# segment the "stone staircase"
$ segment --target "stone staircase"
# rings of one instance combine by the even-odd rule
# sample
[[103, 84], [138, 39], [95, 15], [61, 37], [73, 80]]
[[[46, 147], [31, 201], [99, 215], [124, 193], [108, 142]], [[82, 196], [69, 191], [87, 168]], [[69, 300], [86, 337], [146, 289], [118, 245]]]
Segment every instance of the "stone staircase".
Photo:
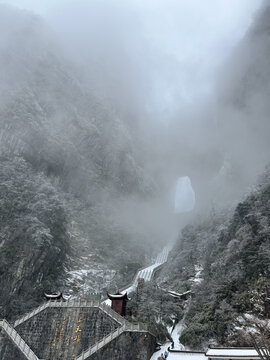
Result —
[[[71, 300], [67, 301], [48, 301], [31, 312], [14, 322], [14, 327], [16, 327], [47, 308], [85, 308], [83, 307], [92, 308], [94, 307], [99, 309], [118, 323], [120, 326], [116, 329], [104, 337], [104, 338], [93, 345], [76, 357], [76, 360], [85, 360], [100, 349], [125, 332], [133, 332], [137, 331], [142, 332], [150, 332], [147, 325], [139, 323], [131, 323], [113, 310], [106, 303], [102, 303], [99, 301], [75, 300]], [[39, 359], [11, 325], [4, 319], [0, 324], [11, 339], [29, 360], [39, 360]]]
[[22, 317], [19, 319], [15, 321], [14, 326], [15, 327], [19, 325], [24, 322], [30, 318], [34, 316], [38, 313], [42, 311], [48, 307], [50, 306], [49, 302], [48, 302], [41, 305], [37, 308], [33, 310], [33, 311], [26, 314]]
[[21, 318], [15, 321], [14, 326], [15, 327], [16, 327], [29, 319], [45, 309], [49, 307], [66, 307], [70, 308], [75, 307], [81, 307], [79, 308], [86, 307], [91, 308], [95, 307], [98, 308], [104, 312], [120, 324], [124, 325], [123, 324], [126, 320], [120, 315], [113, 310], [112, 311], [111, 307], [106, 304], [102, 303], [99, 301], [76, 300], [75, 300], [72, 300], [68, 301], [49, 301], [40, 306], [31, 312], [30, 312], [26, 314]]
[[102, 347], [106, 345], [126, 331], [130, 331], [149, 332], [148, 330], [148, 326], [144, 324], [138, 323], [136, 324], [127, 322], [124, 318], [124, 324], [120, 327], [106, 336], [101, 340], [95, 344], [75, 358], [75, 360], [86, 360], [92, 355], [102, 348]]
[[24, 355], [28, 360], [39, 360], [39, 359], [30, 348], [27, 344], [21, 337], [18, 333], [6, 320], [2, 320], [1, 322], [0, 320], [0, 326], [5, 332], [16, 346]]

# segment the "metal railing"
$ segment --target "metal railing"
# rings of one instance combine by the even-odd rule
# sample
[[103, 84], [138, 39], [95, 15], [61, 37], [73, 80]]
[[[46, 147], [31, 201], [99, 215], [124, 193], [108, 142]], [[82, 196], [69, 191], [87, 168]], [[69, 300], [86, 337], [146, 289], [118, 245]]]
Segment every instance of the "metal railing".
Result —
[[41, 305], [37, 308], [30, 312], [26, 314], [21, 318], [15, 321], [14, 326], [15, 327], [19, 325], [24, 322], [30, 318], [34, 316], [38, 313], [42, 311], [46, 308], [50, 306], [49, 303], [50, 302], [48, 302]]
[[6, 320], [2, 320], [1, 322], [0, 320], [0, 325], [2, 328], [7, 334], [18, 348], [25, 356], [28, 360], [39, 360], [39, 359], [34, 353], [24, 340], [21, 337], [18, 333]]
[[86, 350], [81, 353], [80, 355], [75, 358], [75, 360], [85, 360], [104, 346], [109, 343], [114, 339], [121, 335], [123, 333], [127, 331], [128, 332], [137, 332], [135, 331], [144, 332], [148, 332], [148, 327], [146, 324], [138, 323], [130, 323], [126, 321], [122, 326], [116, 329], [104, 337], [104, 338], [97, 342]]
[[[82, 308], [92, 308], [94, 307], [99, 309], [105, 313], [118, 323], [120, 326], [107, 335], [101, 340], [79, 355], [75, 360], [84, 360], [117, 337], [126, 331], [150, 332], [147, 324], [139, 323], [129, 323], [126, 319], [116, 312], [108, 305], [99, 301], [76, 300], [62, 301], [55, 301], [51, 300], [45, 303], [15, 322], [14, 327], [19, 325], [42, 311], [47, 308], [75, 308], [73, 307]], [[16, 334], [17, 339], [20, 339], [18, 347], [22, 350], [20, 345], [22, 345], [32, 357], [28, 357], [28, 359], [39, 360], [29, 347], [15, 330], [4, 319], [0, 324], [4, 323], [9, 325], [4, 325], [13, 330], [13, 334]]]
[[123, 324], [128, 323], [126, 319], [116, 312], [108, 305], [105, 303], [100, 303], [99, 305], [99, 309], [100, 309], [104, 312], [109, 316], [111, 317], [117, 322], [122, 325], [125, 325]]
[[15, 321], [14, 326], [15, 327], [16, 327], [27, 320], [32, 317], [49, 307], [54, 308], [61, 307], [70, 308], [77, 307], [81, 308], [84, 307], [89, 308], [94, 307], [98, 308], [104, 312], [111, 317], [120, 324], [123, 324], [126, 320], [120, 315], [110, 308], [110, 306], [99, 301], [91, 301], [83, 300], [79, 299], [81, 300], [59, 301], [53, 301], [51, 300], [43, 304], [31, 312], [26, 314], [21, 318]]
[[125, 325], [119, 327], [115, 330], [109, 334], [101, 340], [92, 346], [75, 358], [75, 360], [82, 360], [86, 359], [94, 353], [110, 342], [124, 332]]
[[[170, 252], [171, 248], [167, 246], [163, 249], [162, 253], [158, 254], [158, 255], [154, 264], [152, 264], [152, 269], [147, 281], [150, 281], [154, 275], [160, 268], [164, 266], [167, 261], [169, 252]], [[138, 269], [135, 274], [132, 281], [128, 284], [124, 286], [119, 289], [119, 292], [123, 292], [132, 287], [136, 287], [139, 276], [138, 276], [140, 272], [141, 272], [150, 268], [145, 266]], [[106, 297], [101, 298], [102, 302], [106, 301]]]
[[138, 323], [139, 324], [129, 323], [126, 320], [125, 324], [113, 331], [109, 334], [86, 350], [81, 353], [80, 355], [75, 358], [75, 360], [85, 360], [90, 356], [92, 355], [104, 346], [106, 345], [114, 339], [115, 339], [126, 331], [138, 331], [142, 332], [144, 331], [148, 331], [148, 326], [144, 324]]

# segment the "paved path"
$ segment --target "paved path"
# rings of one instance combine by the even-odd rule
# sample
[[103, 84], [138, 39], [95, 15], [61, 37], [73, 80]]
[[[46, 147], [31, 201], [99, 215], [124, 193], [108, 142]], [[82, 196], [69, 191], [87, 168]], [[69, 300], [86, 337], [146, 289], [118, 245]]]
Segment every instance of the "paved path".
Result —
[[135, 290], [137, 285], [138, 279], [141, 278], [145, 280], [146, 281], [150, 281], [152, 277], [154, 270], [158, 267], [166, 262], [168, 257], [168, 254], [172, 247], [166, 246], [157, 256], [155, 263], [139, 271], [137, 275], [134, 280], [132, 285], [126, 289], [123, 290], [123, 292], [128, 292], [128, 293]]
[[[167, 261], [168, 256], [170, 249], [171, 251], [171, 246], [167, 246], [163, 248], [163, 249], [157, 256], [155, 263], [139, 271], [133, 281], [132, 285], [126, 288], [121, 291], [123, 293], [127, 292], [128, 293], [135, 291], [139, 277], [145, 280], [146, 281], [150, 281], [153, 275], [154, 270]], [[106, 301], [105, 299], [105, 303], [109, 305], [111, 304], [111, 300], [107, 299]]]
[[[183, 351], [185, 350], [185, 346], [178, 340], [186, 326], [185, 325], [185, 321], [190, 305], [190, 300], [189, 300], [185, 308], [183, 317], [176, 325], [172, 331], [168, 330], [171, 334], [171, 336], [174, 342], [174, 349]], [[189, 353], [187, 353], [187, 359], [183, 359], [183, 354], [169, 353], [169, 355], [168, 359], [172, 359], [191, 360], [203, 360], [201, 354], [199, 355], [201, 359], [198, 359], [194, 357], [194, 359], [189, 357]], [[157, 360], [161, 353], [164, 353], [171, 344], [171, 342], [168, 342], [163, 345], [162, 346], [160, 350], [154, 353], [150, 359], [151, 360]]]

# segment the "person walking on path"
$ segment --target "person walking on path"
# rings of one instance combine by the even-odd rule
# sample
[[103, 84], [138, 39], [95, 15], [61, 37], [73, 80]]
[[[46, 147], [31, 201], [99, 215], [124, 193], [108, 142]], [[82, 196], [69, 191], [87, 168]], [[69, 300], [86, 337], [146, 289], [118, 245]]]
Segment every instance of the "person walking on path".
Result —
[[164, 354], [165, 355], [165, 359], [169, 358], [168, 357], [168, 352], [166, 350]]

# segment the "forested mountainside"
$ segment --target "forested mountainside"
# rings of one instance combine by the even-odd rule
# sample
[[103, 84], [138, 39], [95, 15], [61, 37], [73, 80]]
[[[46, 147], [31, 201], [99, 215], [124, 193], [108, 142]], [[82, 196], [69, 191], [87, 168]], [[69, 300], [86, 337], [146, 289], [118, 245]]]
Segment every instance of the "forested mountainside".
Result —
[[[270, 125], [269, 118], [270, 106], [269, 102], [270, 90], [270, 70], [269, 66], [270, 46], [270, 30], [269, 26], [270, 12], [270, 3], [266, 0], [255, 16], [249, 29], [243, 38], [237, 45], [220, 72], [218, 77], [216, 113], [213, 120], [218, 125], [220, 133], [218, 141], [222, 141], [226, 154], [226, 160], [217, 179], [217, 185], [224, 198], [234, 199], [237, 194], [249, 184], [255, 182], [258, 175], [263, 172], [265, 167], [269, 162], [269, 141]], [[228, 182], [227, 191], [223, 191], [224, 183], [223, 173]]]
[[[200, 206], [203, 213], [210, 203], [230, 205], [241, 196], [249, 184], [254, 183], [258, 174], [262, 173], [270, 158], [269, 143], [270, 123], [269, 119], [270, 107], [270, 68], [269, 64], [270, 52], [270, 3], [266, 0], [263, 6], [254, 16], [250, 27], [243, 37], [237, 44], [217, 72], [215, 91], [208, 104], [203, 109], [199, 108], [196, 122], [184, 131], [181, 125], [177, 127], [177, 120], [170, 136], [171, 145], [171, 152], [167, 161], [176, 162], [171, 166], [177, 169], [176, 173], [188, 174], [196, 193], [196, 208]], [[176, 152], [178, 157], [173, 157]]]
[[[1, 179], [0, 200], [1, 204], [0, 281], [3, 290], [0, 295], [1, 305], [1, 317], [11, 317], [41, 302], [44, 291], [50, 292], [58, 289], [76, 292], [84, 283], [87, 274], [89, 291], [100, 290], [109, 285], [119, 286], [124, 272], [127, 281], [145, 261], [146, 235], [138, 232], [134, 243], [135, 232], [126, 228], [117, 219], [117, 208], [113, 205], [116, 198], [118, 206], [121, 198], [135, 194], [139, 197], [152, 196], [157, 189], [143, 165], [140, 154], [143, 150], [136, 142], [137, 137], [131, 132], [136, 128], [135, 124], [130, 128], [127, 121], [118, 117], [117, 111], [106, 106], [105, 101], [96, 99], [75, 70], [56, 49], [52, 34], [40, 18], [1, 5], [0, 18], [1, 41], [0, 46], [0, 175]], [[80, 269], [84, 269], [83, 273], [75, 273]]]
[[[269, 304], [266, 298], [266, 290], [269, 286], [270, 242], [270, 174], [269, 167], [258, 181], [259, 185], [239, 202], [239, 193], [247, 192], [246, 184], [269, 163], [269, 117], [270, 75], [269, 71], [270, 37], [269, 21], [270, 15], [270, 4], [266, 2], [255, 17], [252, 25], [224, 66], [219, 78], [217, 89], [218, 98], [216, 112], [208, 124], [212, 135], [216, 130], [216, 136], [209, 137], [209, 143], [205, 142], [208, 152], [204, 156], [205, 160], [191, 163], [194, 172], [198, 171], [197, 182], [204, 183], [202, 196], [206, 199], [198, 216], [183, 229], [175, 247], [170, 254], [168, 262], [156, 279], [158, 287], [147, 290], [153, 311], [160, 315], [155, 318], [159, 323], [168, 326], [173, 318], [179, 320], [183, 319], [183, 307], [187, 313], [185, 320], [186, 327], [181, 336], [181, 342], [193, 349], [204, 349], [209, 343], [237, 345], [243, 345], [244, 341], [237, 331], [244, 326], [240, 317], [244, 314], [252, 314], [256, 317], [264, 317]], [[226, 154], [224, 164], [212, 181], [207, 170], [207, 177], [203, 176], [208, 161], [215, 167], [215, 158], [220, 155], [211, 146], [218, 140], [223, 145], [217, 148]], [[192, 291], [191, 302], [181, 300], [169, 301], [171, 294], [165, 294], [163, 290], [170, 290], [180, 294]], [[146, 317], [147, 312], [142, 304], [139, 316]], [[169, 304], [162, 306], [160, 302], [164, 297]], [[211, 203], [212, 198], [212, 209], [206, 217], [208, 207]], [[204, 137], [204, 129], [198, 135]], [[227, 204], [222, 211], [221, 204]], [[207, 127], [205, 132], [209, 135]]]
[[0, 232], [0, 282], [2, 290], [0, 295], [1, 305], [1, 314], [7, 314], [11, 311], [25, 312], [25, 304], [31, 305], [35, 304], [36, 296], [51, 287], [58, 286], [57, 278], [63, 270], [63, 263], [70, 246], [69, 237], [67, 230], [67, 217], [59, 194], [43, 174], [36, 173], [22, 157], [15, 157], [11, 159], [0, 157], [0, 197], [1, 201]]
[[242, 327], [241, 314], [252, 314], [258, 317], [269, 317], [270, 315], [267, 311], [267, 300], [266, 291], [270, 286], [270, 241], [270, 170], [269, 168], [260, 179], [259, 185], [241, 202], [237, 206], [234, 211], [214, 212], [208, 218], [200, 219], [184, 228], [178, 241], [171, 253], [167, 264], [159, 276], [158, 281], [160, 287], [175, 291], [180, 294], [192, 290], [192, 297], [186, 320], [186, 327], [181, 336], [181, 343], [194, 349], [201, 349], [212, 343], [231, 345], [243, 345], [243, 341], [237, 332]]

